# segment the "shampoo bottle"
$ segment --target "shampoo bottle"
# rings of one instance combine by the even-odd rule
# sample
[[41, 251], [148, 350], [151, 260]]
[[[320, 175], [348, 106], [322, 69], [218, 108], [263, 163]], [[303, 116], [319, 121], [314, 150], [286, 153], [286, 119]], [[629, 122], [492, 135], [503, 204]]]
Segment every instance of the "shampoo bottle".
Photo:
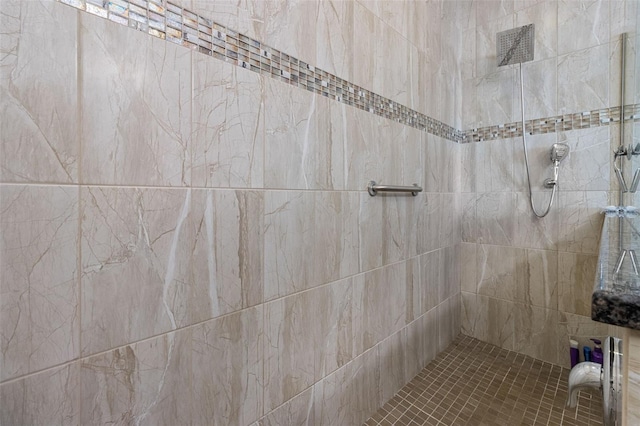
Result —
[[597, 339], [591, 339], [594, 343], [594, 348], [592, 352], [592, 358], [593, 362], [598, 363], [602, 365], [603, 363], [603, 353], [601, 347], [601, 341]]

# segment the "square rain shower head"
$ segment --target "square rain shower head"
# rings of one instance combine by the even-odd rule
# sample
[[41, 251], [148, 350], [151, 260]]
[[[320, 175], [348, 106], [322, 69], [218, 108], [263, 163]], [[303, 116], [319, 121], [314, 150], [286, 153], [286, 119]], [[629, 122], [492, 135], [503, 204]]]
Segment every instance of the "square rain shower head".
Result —
[[530, 24], [521, 27], [497, 33], [497, 57], [498, 67], [514, 64], [522, 63], [530, 61], [534, 59], [534, 24]]

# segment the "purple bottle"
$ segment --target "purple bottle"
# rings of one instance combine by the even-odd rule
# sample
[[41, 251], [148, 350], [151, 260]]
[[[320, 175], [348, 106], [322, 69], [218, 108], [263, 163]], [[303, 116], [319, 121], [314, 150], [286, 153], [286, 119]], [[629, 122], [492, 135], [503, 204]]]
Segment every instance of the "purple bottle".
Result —
[[601, 347], [601, 340], [592, 338], [591, 340], [594, 342], [594, 348], [592, 352], [592, 361], [595, 363], [603, 364], [603, 353]]
[[574, 340], [570, 340], [570, 352], [571, 366], [572, 368], [579, 363], [579, 353], [578, 342]]

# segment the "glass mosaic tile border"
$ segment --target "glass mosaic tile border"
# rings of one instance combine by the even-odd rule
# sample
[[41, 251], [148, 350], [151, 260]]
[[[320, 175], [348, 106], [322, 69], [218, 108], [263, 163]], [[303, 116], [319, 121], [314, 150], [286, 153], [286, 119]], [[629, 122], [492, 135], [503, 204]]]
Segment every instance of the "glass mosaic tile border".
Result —
[[165, 0], [56, 0], [62, 3], [171, 42], [272, 78], [377, 115], [456, 142], [464, 142], [465, 133], [446, 124], [354, 84], [231, 29]]
[[[462, 131], [382, 96], [354, 84], [202, 16], [198, 15], [167, 0], [56, 0], [78, 9], [185, 47], [317, 94], [440, 137], [459, 143], [480, 142], [521, 136], [523, 126], [518, 122], [489, 126]], [[620, 106], [526, 121], [527, 133], [531, 135], [603, 126], [620, 121]], [[625, 106], [625, 119], [640, 121], [640, 104]]]
[[[526, 133], [531, 135], [551, 133], [570, 130], [591, 128], [609, 125], [620, 122], [621, 114], [621, 106], [588, 111], [530, 120], [525, 122]], [[467, 130], [462, 143], [480, 142], [522, 136], [522, 122], [515, 122], [506, 124], [490, 126]], [[626, 105], [624, 111], [624, 121], [640, 121], [640, 104]]]

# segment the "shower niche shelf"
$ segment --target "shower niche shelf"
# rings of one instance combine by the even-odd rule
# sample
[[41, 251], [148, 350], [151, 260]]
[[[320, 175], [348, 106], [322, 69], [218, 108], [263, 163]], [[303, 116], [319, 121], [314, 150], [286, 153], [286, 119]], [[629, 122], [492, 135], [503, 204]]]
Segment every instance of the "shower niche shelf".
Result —
[[592, 296], [592, 320], [600, 322], [640, 330], [640, 212], [632, 208], [610, 208], [605, 213], [600, 243], [597, 270], [594, 289]]

